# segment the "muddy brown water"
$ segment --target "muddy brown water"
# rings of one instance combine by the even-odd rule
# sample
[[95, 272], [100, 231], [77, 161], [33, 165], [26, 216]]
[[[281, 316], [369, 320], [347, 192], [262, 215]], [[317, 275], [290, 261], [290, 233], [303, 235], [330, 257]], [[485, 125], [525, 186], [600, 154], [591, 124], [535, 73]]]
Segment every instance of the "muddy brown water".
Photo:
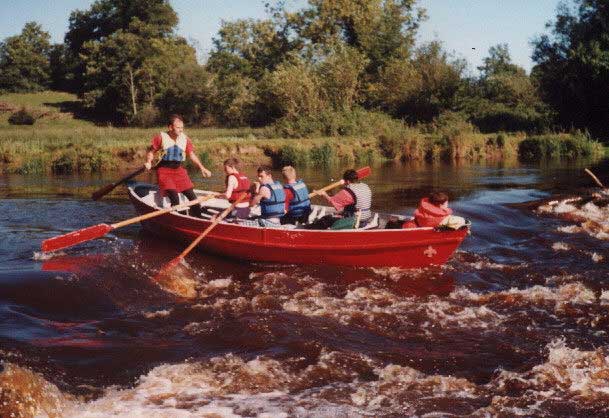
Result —
[[[199, 298], [188, 304], [162, 291], [149, 280], [159, 267], [182, 250], [183, 245], [146, 235], [137, 224], [50, 257], [38, 253], [41, 240], [100, 222], [115, 222], [135, 215], [133, 208], [121, 193], [94, 203], [86, 195], [115, 177], [68, 177], [0, 176], [0, 353], [3, 371], [0, 375], [0, 416], [181, 416], [335, 416], [607, 416], [609, 410], [608, 308], [609, 304], [609, 242], [583, 233], [566, 233], [569, 222], [550, 216], [542, 216], [521, 203], [563, 195], [584, 195], [592, 184], [582, 171], [587, 162], [541, 165], [390, 165], [374, 167], [370, 179], [376, 210], [410, 215], [420, 197], [431, 190], [448, 191], [454, 212], [473, 221], [472, 233], [446, 266], [417, 270], [348, 268], [248, 263], [197, 253], [188, 256], [188, 273], [197, 279]], [[312, 187], [320, 187], [339, 176], [345, 166], [326, 170], [299, 170]], [[206, 182], [196, 182], [201, 188], [219, 190], [223, 179], [217, 175]], [[608, 165], [604, 161], [592, 167], [601, 174]]]

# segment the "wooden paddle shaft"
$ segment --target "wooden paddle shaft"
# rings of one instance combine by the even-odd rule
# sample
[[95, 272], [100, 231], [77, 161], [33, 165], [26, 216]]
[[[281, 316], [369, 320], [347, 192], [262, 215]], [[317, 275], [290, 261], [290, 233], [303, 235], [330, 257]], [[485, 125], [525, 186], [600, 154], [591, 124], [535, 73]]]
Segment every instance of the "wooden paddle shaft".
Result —
[[[331, 184], [313, 192], [309, 194], [309, 198], [311, 198], [320, 194], [321, 193], [342, 185], [346, 182], [345, 181], [341, 179], [341, 180], [335, 182]], [[361, 179], [368, 176], [370, 173], [370, 167], [366, 166], [361, 168], [356, 171], [358, 175], [358, 179]]]
[[344, 184], [344, 180], [340, 180], [322, 188], [322, 189], [317, 190], [309, 194], [309, 198], [311, 198], [320, 194], [323, 192], [327, 191]]
[[598, 186], [602, 188], [606, 188], [605, 187], [602, 183], [597, 177], [597, 176], [592, 173], [591, 170], [590, 170], [586, 168], [585, 171], [586, 173], [590, 175]]
[[207, 195], [191, 201], [182, 204], [159, 210], [152, 212], [116, 223], [115, 223], [110, 226], [114, 229], [129, 225], [135, 223], [162, 215], [168, 213], [175, 211], [182, 210], [195, 205], [211, 199], [215, 197], [215, 195]]
[[245, 194], [240, 197], [221, 213], [212, 223], [209, 227], [208, 227], [177, 257], [182, 259], [206, 236], [210, 233], [212, 229], [226, 217], [236, 206], [239, 203], [247, 197]]

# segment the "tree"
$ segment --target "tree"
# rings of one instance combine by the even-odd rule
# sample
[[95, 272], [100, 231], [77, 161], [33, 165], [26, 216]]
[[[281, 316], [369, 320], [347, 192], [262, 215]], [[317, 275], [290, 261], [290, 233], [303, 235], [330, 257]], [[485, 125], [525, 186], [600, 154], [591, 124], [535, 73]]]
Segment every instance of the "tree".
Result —
[[500, 131], [538, 131], [549, 126], [549, 112], [546, 106], [542, 102], [536, 85], [527, 74], [525, 70], [512, 62], [508, 47], [503, 43], [490, 48], [488, 57], [484, 58], [484, 65], [478, 68], [481, 72], [479, 80], [472, 81], [462, 96], [461, 110], [465, 111], [469, 116], [471, 121], [483, 132]]
[[137, 115], [141, 108], [152, 105], [168, 88], [172, 72], [181, 66], [187, 64], [196, 64], [195, 50], [181, 39], [146, 39], [132, 33], [119, 30], [101, 42], [89, 41], [83, 47], [83, 60], [86, 68], [84, 85], [82, 89], [85, 104], [99, 115], [122, 122], [128, 122]]
[[267, 71], [273, 71], [285, 58], [288, 53], [295, 48], [295, 44], [289, 41], [284, 30], [275, 22], [271, 20], [259, 20], [247, 19], [230, 22], [223, 22], [217, 37], [213, 38], [214, 49], [211, 53], [208, 62], [208, 69], [213, 72], [222, 76], [234, 73], [238, 73], [259, 81]]
[[411, 52], [420, 22], [425, 19], [425, 11], [421, 8], [415, 8], [416, 0], [308, 0], [309, 7], [290, 15], [288, 20], [302, 39], [312, 44], [329, 46], [331, 50], [337, 42], [356, 49], [368, 59], [368, 73], [375, 74], [390, 60], [398, 58], [407, 58]]
[[88, 11], [74, 11], [70, 18], [70, 28], [65, 38], [69, 53], [65, 57], [66, 62], [74, 62], [72, 73], [74, 83], [86, 106], [95, 111], [98, 116], [123, 123], [135, 121], [141, 109], [147, 109], [149, 116], [157, 113], [153, 107], [170, 86], [173, 73], [183, 65], [196, 65], [195, 51], [185, 40], [173, 34], [177, 21], [177, 16], [167, 0], [96, 0]]
[[188, 124], [200, 124], [210, 112], [210, 98], [213, 92], [212, 87], [212, 76], [204, 67], [192, 62], [191, 64], [184, 64], [171, 73], [167, 89], [160, 96], [157, 100], [157, 106], [161, 109], [165, 116], [176, 113], [181, 115]]
[[536, 64], [531, 74], [539, 83], [543, 99], [557, 111], [559, 122], [565, 129], [573, 127], [590, 130], [595, 136], [609, 134], [609, 108], [606, 101], [609, 96], [609, 34], [609, 3], [603, 0], [573, 0], [573, 9], [564, 3], [559, 7], [555, 21], [547, 25], [551, 33], [540, 36], [533, 43], [534, 48], [533, 59]]
[[484, 64], [477, 69], [481, 72], [481, 78], [487, 78], [499, 74], [516, 74], [525, 70], [512, 63], [511, 58], [507, 44], [498, 44], [489, 48], [489, 55], [483, 59]]
[[91, 42], [103, 42], [119, 31], [132, 34], [144, 40], [172, 37], [174, 29], [178, 22], [177, 15], [167, 0], [97, 0], [86, 11], [76, 10], [71, 13], [69, 20], [69, 28], [65, 38], [65, 44], [67, 48], [65, 55], [65, 62], [71, 64], [68, 77], [73, 80], [72, 85], [75, 92], [82, 94], [86, 93], [85, 87], [86, 57], [91, 48]]
[[27, 22], [19, 35], [6, 38], [0, 45], [0, 90], [4, 90], [17, 92], [42, 90], [48, 87], [50, 80], [49, 54], [51, 47], [49, 42], [50, 36], [37, 22]]
[[462, 85], [462, 75], [465, 69], [465, 63], [461, 60], [454, 60], [443, 49], [439, 42], [430, 42], [416, 50], [411, 60], [397, 59], [392, 60], [381, 70], [379, 82], [372, 86], [371, 95], [373, 102], [382, 109], [389, 112], [394, 116], [406, 119], [410, 122], [428, 122], [434, 119], [443, 111], [451, 110], [455, 107], [457, 95]]

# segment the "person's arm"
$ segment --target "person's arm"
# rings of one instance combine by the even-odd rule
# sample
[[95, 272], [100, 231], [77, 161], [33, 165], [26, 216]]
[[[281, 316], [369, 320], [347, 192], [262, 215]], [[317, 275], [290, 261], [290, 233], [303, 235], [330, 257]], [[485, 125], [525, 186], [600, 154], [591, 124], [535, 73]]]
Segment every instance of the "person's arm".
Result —
[[212, 173], [207, 169], [205, 168], [194, 151], [192, 151], [188, 154], [190, 158], [193, 162], [199, 169], [200, 170], [203, 177], [211, 177]]
[[226, 199], [229, 199], [232, 194], [234, 190], [234, 189], [238, 187], [238, 181], [234, 175], [230, 175], [228, 178], [228, 182], [226, 190], [224, 194], [221, 196], [226, 197]]
[[259, 204], [261, 199], [265, 198], [269, 198], [271, 197], [269, 188], [267, 187], [260, 187], [259, 191], [258, 192], [253, 198], [250, 204], [250, 206], [255, 206]]
[[320, 196], [322, 196], [335, 208], [337, 212], [341, 212], [345, 206], [348, 206], [354, 203], [353, 196], [347, 191], [343, 189], [333, 196], [331, 198], [325, 191], [320, 193]]
[[162, 141], [160, 135], [156, 135], [152, 140], [149, 148], [146, 155], [146, 161], [144, 165], [145, 166], [147, 170], [151, 170], [152, 166], [152, 163], [154, 159], [155, 152], [156, 152], [160, 149], [162, 145]]

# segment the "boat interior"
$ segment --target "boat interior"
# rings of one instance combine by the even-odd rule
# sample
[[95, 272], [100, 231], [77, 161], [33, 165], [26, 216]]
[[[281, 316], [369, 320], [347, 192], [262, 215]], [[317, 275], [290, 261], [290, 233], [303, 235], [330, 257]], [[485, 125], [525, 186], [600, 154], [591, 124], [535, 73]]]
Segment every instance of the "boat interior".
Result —
[[[133, 194], [140, 200], [147, 205], [159, 209], [171, 207], [170, 200], [166, 197], [161, 197], [158, 192], [158, 188], [154, 185], [143, 183], [130, 183], [129, 187]], [[394, 222], [401, 223], [410, 218], [401, 215], [383, 214], [374, 211], [372, 216], [368, 222], [364, 223], [356, 229], [363, 230], [381, 230], [387, 227], [388, 222]], [[201, 203], [202, 213], [202, 217], [209, 220], [215, 215], [220, 213], [230, 205], [226, 199], [214, 198]], [[309, 224], [327, 215], [336, 213], [336, 210], [332, 207], [313, 204], [311, 212], [308, 219]], [[260, 224], [257, 219], [260, 215], [260, 207], [251, 207], [250, 219], [246, 220], [227, 219], [223, 222], [238, 223], [246, 226], [255, 227], [265, 227]], [[299, 229], [305, 227], [302, 225], [291, 225], [272, 226], [273, 228], [290, 229]], [[196, 189], [194, 191], [197, 196], [204, 196], [217, 193], [214, 192]], [[180, 203], [188, 203], [187, 198], [180, 193]], [[175, 214], [178, 216], [191, 216], [178, 213]], [[429, 228], [416, 228], [419, 229], [431, 229]]]

